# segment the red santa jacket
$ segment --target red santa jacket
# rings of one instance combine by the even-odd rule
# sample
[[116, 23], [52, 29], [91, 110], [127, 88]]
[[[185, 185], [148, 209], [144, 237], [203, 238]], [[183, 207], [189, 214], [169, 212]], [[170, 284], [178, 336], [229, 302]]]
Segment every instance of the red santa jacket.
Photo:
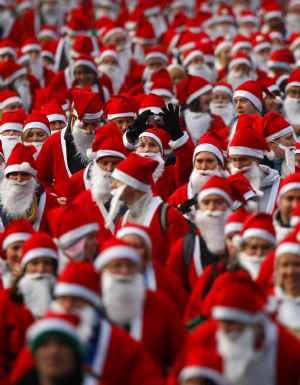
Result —
[[[300, 344], [299, 340], [283, 327], [272, 322], [273, 321], [268, 321], [267, 326], [272, 334], [272, 340], [270, 344], [270, 348], [266, 354], [270, 354], [271, 350], [274, 355], [268, 366], [264, 369], [270, 373], [274, 372], [274, 384], [268, 382], [268, 385], [287, 385], [298, 384], [300, 379], [300, 368], [299, 364], [300, 350]], [[173, 372], [170, 377], [168, 385], [177, 385], [176, 378], [181, 368], [182, 362], [186, 351], [197, 351], [197, 348], [201, 347], [210, 348], [214, 350], [216, 349], [216, 342], [217, 322], [214, 320], [210, 320], [199, 326], [194, 332], [192, 332], [187, 338], [183, 353], [177, 362]], [[256, 384], [260, 383], [260, 379], [254, 379], [251, 383]], [[261, 359], [265, 359], [264, 355]], [[258, 364], [261, 360], [257, 360]]]
[[14, 302], [12, 298], [12, 289], [5, 289], [0, 291], [0, 336], [1, 334], [0, 343], [0, 384], [2, 385], [7, 384], [8, 377], [11, 372], [13, 363], [24, 346], [26, 330], [34, 320], [31, 312], [27, 309], [23, 303]]
[[[166, 210], [164, 215], [162, 198], [158, 197], [153, 197], [152, 201], [150, 206], [145, 214], [143, 225], [151, 228], [151, 232], [153, 241], [152, 258], [163, 266], [165, 266], [170, 249], [181, 236], [189, 232], [189, 227], [187, 222], [182, 215], [176, 208], [170, 207]], [[117, 223], [116, 228], [119, 228], [127, 222], [127, 218], [129, 214], [129, 209], [122, 218], [120, 218]], [[165, 222], [166, 227], [164, 230], [162, 222]]]
[[68, 191], [67, 196], [67, 201], [69, 204], [73, 202], [73, 200], [81, 194], [81, 193], [90, 188], [90, 181], [87, 177], [87, 176], [89, 165], [86, 168], [79, 171], [72, 175], [68, 182], [68, 186], [67, 187]]
[[187, 183], [177, 189], [168, 199], [167, 202], [171, 205], [176, 207], [188, 199], [193, 198], [189, 183]]
[[256, 280], [256, 283], [260, 286], [263, 291], [268, 292], [273, 290], [274, 286], [275, 278], [274, 280], [275, 258], [275, 252], [273, 251], [267, 255], [262, 264], [260, 269], [259, 274]]

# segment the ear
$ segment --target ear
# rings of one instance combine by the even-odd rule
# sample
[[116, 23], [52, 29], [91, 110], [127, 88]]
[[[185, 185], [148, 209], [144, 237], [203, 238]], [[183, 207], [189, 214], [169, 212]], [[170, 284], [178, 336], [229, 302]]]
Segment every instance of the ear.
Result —
[[269, 142], [268, 143], [268, 144], [270, 148], [270, 149], [274, 151], [276, 149], [277, 145], [275, 142], [271, 141]]

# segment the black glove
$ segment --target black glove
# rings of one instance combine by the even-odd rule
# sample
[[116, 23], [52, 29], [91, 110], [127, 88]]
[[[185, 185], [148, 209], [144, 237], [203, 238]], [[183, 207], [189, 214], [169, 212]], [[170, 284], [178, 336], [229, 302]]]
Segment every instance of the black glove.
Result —
[[191, 207], [197, 204], [197, 193], [195, 196], [181, 203], [178, 207], [179, 211], [183, 212], [181, 213], [184, 214], [189, 213], [191, 211]]
[[179, 106], [177, 106], [174, 110], [174, 106], [170, 103], [169, 102], [168, 107], [162, 107], [163, 114], [159, 114], [163, 116], [164, 122], [163, 128], [168, 132], [172, 140], [175, 141], [179, 139], [179, 138], [183, 136], [183, 132], [179, 124]]
[[130, 126], [126, 132], [126, 136], [129, 142], [135, 142], [138, 138], [141, 133], [148, 128], [152, 128], [152, 125], [147, 124], [147, 119], [154, 114], [149, 110], [147, 110], [142, 113], [136, 118], [131, 126]]

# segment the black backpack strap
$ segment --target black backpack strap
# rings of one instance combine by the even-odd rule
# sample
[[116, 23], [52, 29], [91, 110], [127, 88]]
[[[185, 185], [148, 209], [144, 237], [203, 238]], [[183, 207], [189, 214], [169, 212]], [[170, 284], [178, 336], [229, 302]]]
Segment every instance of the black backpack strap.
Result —
[[209, 251], [205, 242], [201, 235], [199, 235], [200, 237], [200, 248], [201, 262], [203, 269], [208, 266], [218, 262], [219, 260], [219, 258], [215, 255]]
[[170, 205], [164, 202], [160, 207], [159, 212], [159, 216], [161, 228], [162, 228], [164, 233], [167, 234], [168, 228], [168, 216], [167, 216]]
[[183, 252], [184, 264], [186, 268], [187, 270], [191, 259], [193, 255], [195, 243], [195, 238], [196, 234], [194, 232], [190, 232], [184, 235], [183, 244]]

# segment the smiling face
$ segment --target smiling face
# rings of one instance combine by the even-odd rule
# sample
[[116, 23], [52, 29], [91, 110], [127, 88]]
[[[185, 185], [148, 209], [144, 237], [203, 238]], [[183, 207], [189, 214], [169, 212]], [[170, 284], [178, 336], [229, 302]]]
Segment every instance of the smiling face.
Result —
[[287, 253], [280, 256], [279, 260], [276, 267], [276, 274], [278, 277], [278, 282], [286, 294], [296, 297], [300, 296], [300, 257], [296, 255]]

